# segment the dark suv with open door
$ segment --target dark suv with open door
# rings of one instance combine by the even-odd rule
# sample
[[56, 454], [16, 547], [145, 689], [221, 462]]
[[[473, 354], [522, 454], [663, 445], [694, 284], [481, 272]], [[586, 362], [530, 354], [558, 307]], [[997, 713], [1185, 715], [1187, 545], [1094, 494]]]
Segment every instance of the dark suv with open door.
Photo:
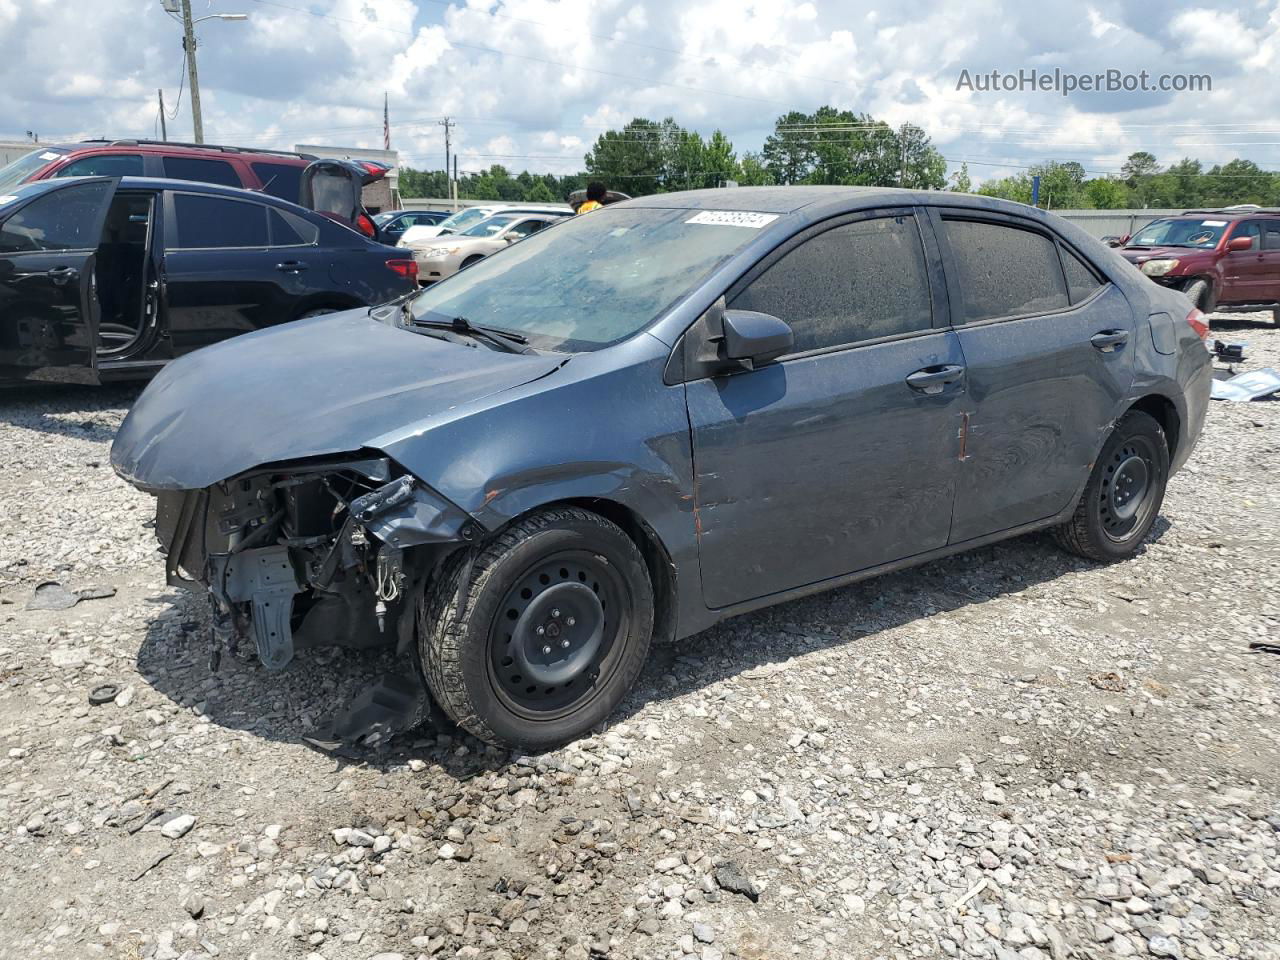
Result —
[[24, 185], [0, 198], [0, 381], [92, 382], [150, 376], [172, 358], [229, 337], [293, 320], [385, 302], [416, 289], [416, 263], [399, 250], [375, 242], [344, 224], [368, 216], [357, 206], [362, 173], [353, 172], [344, 189], [341, 174], [326, 163], [304, 174], [303, 189], [323, 195], [324, 214], [259, 193], [201, 183], [141, 178], [82, 178], [46, 180]]

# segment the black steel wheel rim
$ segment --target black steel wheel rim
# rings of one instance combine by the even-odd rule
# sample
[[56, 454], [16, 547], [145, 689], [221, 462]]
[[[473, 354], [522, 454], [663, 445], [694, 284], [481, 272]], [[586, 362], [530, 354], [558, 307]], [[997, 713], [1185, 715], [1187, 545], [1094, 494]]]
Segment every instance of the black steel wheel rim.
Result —
[[490, 630], [488, 663], [491, 686], [507, 707], [524, 718], [545, 721], [564, 716], [595, 697], [618, 665], [629, 620], [629, 592], [620, 573], [603, 557], [591, 551], [573, 550], [555, 553], [530, 564], [503, 597]]
[[1144, 437], [1135, 437], [1127, 440], [1115, 451], [1106, 465], [1100, 490], [1100, 517], [1103, 531], [1109, 539], [1119, 543], [1128, 540], [1145, 525], [1154, 509], [1157, 494], [1155, 453], [1152, 443]]

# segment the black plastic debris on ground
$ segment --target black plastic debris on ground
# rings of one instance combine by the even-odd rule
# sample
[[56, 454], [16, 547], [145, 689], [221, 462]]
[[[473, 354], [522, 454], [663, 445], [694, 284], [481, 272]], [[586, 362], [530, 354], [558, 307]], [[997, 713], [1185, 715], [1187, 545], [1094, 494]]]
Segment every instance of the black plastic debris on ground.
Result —
[[116, 588], [109, 586], [92, 586], [75, 590], [69, 590], [57, 581], [46, 581], [37, 585], [26, 605], [26, 610], [63, 610], [71, 608], [81, 601], [115, 596]]

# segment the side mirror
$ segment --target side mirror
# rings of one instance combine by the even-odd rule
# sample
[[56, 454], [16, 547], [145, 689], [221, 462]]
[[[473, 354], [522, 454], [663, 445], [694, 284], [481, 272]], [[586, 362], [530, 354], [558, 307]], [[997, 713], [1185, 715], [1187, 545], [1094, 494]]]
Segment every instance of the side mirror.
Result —
[[1124, 247], [1130, 242], [1131, 238], [1131, 234], [1124, 234], [1119, 239], [1119, 246]]
[[770, 362], [785, 354], [792, 348], [794, 340], [793, 332], [787, 323], [777, 317], [760, 312], [744, 310], [725, 310], [722, 319], [725, 356], [730, 359], [741, 362], [751, 369]]
[[1253, 249], [1254, 238], [1247, 236], [1239, 236], [1233, 238], [1229, 241], [1227, 249], [1232, 252], [1239, 251], [1247, 251]]

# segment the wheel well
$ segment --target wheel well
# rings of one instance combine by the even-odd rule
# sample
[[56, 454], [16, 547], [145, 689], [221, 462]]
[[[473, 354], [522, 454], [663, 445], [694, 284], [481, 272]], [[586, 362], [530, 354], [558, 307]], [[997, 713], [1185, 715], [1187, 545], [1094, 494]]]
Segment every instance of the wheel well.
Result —
[[1176, 408], [1168, 398], [1157, 394], [1152, 394], [1139, 399], [1128, 409], [1141, 411], [1151, 416], [1162, 426], [1169, 449], [1170, 459], [1172, 461], [1176, 452], [1180, 428], [1180, 419]]
[[595, 513], [616, 524], [630, 537], [642, 554], [648, 569], [654, 592], [655, 607], [654, 626], [654, 643], [665, 643], [675, 639], [677, 608], [675, 570], [669, 554], [657, 535], [641, 517], [629, 508], [616, 502], [597, 498], [575, 498], [552, 504], [544, 504], [537, 509], [567, 505], [576, 506]]
[[311, 311], [319, 309], [331, 309], [335, 312], [358, 308], [363, 305], [355, 300], [332, 296], [322, 296], [306, 302], [294, 311], [293, 318], [296, 319]]

